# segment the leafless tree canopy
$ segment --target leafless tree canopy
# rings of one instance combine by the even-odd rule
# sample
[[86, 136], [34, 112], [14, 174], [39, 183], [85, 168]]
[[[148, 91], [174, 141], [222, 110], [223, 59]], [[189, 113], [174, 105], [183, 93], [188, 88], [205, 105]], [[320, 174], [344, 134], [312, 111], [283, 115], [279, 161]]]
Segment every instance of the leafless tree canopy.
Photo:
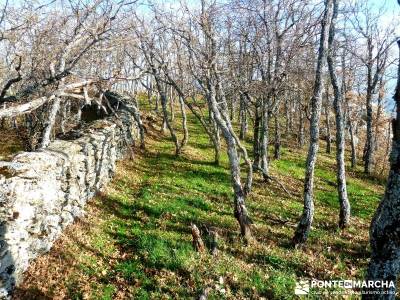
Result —
[[[345, 149], [349, 150], [351, 169], [362, 163], [366, 175], [384, 177], [394, 170], [388, 163], [392, 140], [391, 113], [394, 105], [390, 97], [395, 79], [396, 17], [388, 21], [389, 10], [366, 1], [328, 0], [256, 0], [144, 2], [124, 0], [4, 1], [0, 5], [0, 116], [2, 128], [15, 130], [28, 151], [46, 148], [56, 137], [83, 127], [93, 116], [118, 114], [116, 106], [128, 104], [140, 129], [141, 147], [145, 146], [146, 129], [142, 122], [141, 101], [162, 118], [162, 129], [170, 136], [177, 156], [181, 155], [190, 137], [187, 121], [188, 113], [195, 117], [209, 138], [216, 164], [220, 163], [221, 151], [227, 151], [234, 199], [232, 209], [246, 243], [253, 243], [251, 214], [245, 201], [251, 191], [254, 175], [260, 174], [267, 189], [274, 185], [290, 195], [288, 189], [269, 172], [270, 158], [280, 159], [282, 145], [308, 148], [303, 194], [304, 208], [293, 239], [293, 246], [305, 244], [312, 225], [314, 210], [314, 171], [321, 139], [326, 140], [329, 153], [334, 142], [336, 147], [338, 201], [340, 205], [338, 224], [340, 229], [346, 228], [351, 221], [350, 203], [346, 187], [346, 162]], [[376, 278], [388, 275], [371, 269], [370, 275]], [[379, 255], [379, 247], [374, 244], [374, 255]], [[175, 110], [183, 117], [175, 120]], [[386, 230], [374, 224], [376, 230]], [[251, 140], [251, 149], [245, 145]]]

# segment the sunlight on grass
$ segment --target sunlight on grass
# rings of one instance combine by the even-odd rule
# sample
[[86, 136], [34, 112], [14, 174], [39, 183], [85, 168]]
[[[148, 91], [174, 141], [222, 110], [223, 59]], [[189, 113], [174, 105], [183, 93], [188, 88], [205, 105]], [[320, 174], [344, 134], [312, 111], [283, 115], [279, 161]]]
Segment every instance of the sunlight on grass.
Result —
[[[283, 147], [281, 160], [271, 160], [270, 172], [294, 194], [289, 197], [275, 182], [265, 183], [259, 174], [255, 175], [253, 191], [247, 200], [247, 206], [254, 222], [253, 233], [256, 240], [252, 246], [245, 246], [240, 237], [237, 221], [233, 216], [231, 187], [226, 153], [222, 154], [220, 167], [213, 164], [213, 151], [207, 136], [193, 116], [189, 114], [190, 140], [181, 157], [175, 158], [173, 144], [167, 134], [158, 138], [148, 140], [148, 150], [137, 155], [134, 161], [120, 161], [116, 177], [105, 193], [95, 199], [91, 205], [96, 207], [97, 218], [102, 219], [83, 233], [88, 245], [80, 248], [74, 244], [66, 248], [71, 257], [76, 257], [76, 266], [65, 278], [68, 297], [74, 299], [188, 299], [197, 298], [205, 288], [210, 287], [209, 299], [294, 299], [294, 283], [300, 278], [362, 278], [368, 256], [368, 224], [383, 192], [383, 186], [376, 181], [363, 178], [356, 172], [350, 172], [348, 178], [348, 191], [353, 214], [351, 227], [341, 233], [337, 228], [339, 205], [337, 198], [334, 154], [320, 153], [316, 169], [315, 196], [315, 219], [307, 246], [302, 249], [294, 249], [289, 245], [302, 209], [302, 193], [306, 153], [304, 149], [289, 148]], [[200, 254], [193, 250], [190, 223], [196, 224], [200, 229], [207, 249], [206, 253]], [[209, 250], [211, 246], [210, 229], [218, 232], [218, 256], [212, 256]], [[245, 145], [251, 152], [251, 144], [248, 140]], [[175, 123], [180, 121], [177, 113]], [[161, 136], [158, 131], [152, 136]]]

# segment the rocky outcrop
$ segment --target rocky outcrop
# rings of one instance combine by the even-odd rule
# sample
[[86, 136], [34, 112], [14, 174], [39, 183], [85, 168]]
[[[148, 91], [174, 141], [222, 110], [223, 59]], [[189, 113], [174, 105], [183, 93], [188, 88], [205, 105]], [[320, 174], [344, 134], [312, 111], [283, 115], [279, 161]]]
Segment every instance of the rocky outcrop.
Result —
[[82, 216], [86, 202], [111, 179], [115, 170], [116, 160], [122, 156], [128, 143], [132, 142], [137, 131], [130, 113], [123, 111], [117, 117], [94, 121], [76, 140], [55, 140], [46, 150], [35, 152], [28, 152], [17, 154], [5, 168], [0, 169], [0, 298], [7, 298], [21, 279], [31, 260], [43, 253], [47, 252], [66, 226], [71, 223], [77, 217]]

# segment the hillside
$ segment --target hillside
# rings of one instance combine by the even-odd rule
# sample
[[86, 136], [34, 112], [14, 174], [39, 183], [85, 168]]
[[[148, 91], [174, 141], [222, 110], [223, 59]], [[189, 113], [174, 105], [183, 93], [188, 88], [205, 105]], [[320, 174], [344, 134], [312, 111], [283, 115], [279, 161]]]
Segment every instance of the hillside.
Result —
[[[247, 246], [240, 240], [237, 222], [232, 213], [232, 195], [227, 158], [225, 152], [220, 166], [212, 165], [213, 153], [207, 136], [193, 116], [188, 115], [190, 141], [179, 158], [174, 157], [174, 147], [168, 136], [160, 133], [159, 121], [147, 125], [146, 151], [135, 149], [135, 159], [120, 161], [114, 180], [107, 188], [88, 204], [86, 216], [68, 227], [49, 253], [37, 259], [27, 271], [25, 281], [17, 290], [14, 299], [184, 299], [197, 297], [207, 290], [211, 299], [294, 299], [295, 282], [301, 278], [334, 279], [363, 279], [369, 254], [368, 245], [368, 229], [372, 215], [384, 190], [383, 184], [363, 176], [361, 170], [348, 171], [348, 192], [352, 208], [351, 226], [343, 232], [337, 229], [339, 209], [335, 184], [335, 150], [329, 155], [320, 150], [316, 171], [315, 200], [316, 213], [311, 234], [305, 247], [296, 250], [289, 244], [302, 209], [302, 191], [306, 150], [284, 146], [281, 159], [271, 161], [271, 174], [289, 190], [290, 196], [275, 182], [264, 183], [259, 173], [255, 177], [253, 190], [247, 200], [247, 206], [254, 224], [252, 228], [256, 242]], [[208, 251], [200, 255], [192, 248], [191, 222], [199, 227], [207, 247], [211, 247], [208, 231], [213, 230], [218, 233], [218, 253], [214, 256]]]

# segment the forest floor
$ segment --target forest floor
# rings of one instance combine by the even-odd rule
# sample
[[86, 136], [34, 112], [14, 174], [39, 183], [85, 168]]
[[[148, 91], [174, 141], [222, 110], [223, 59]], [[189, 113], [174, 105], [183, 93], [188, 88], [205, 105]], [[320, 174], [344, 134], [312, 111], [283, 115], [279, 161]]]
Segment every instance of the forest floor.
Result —
[[[304, 249], [293, 249], [290, 244], [297, 221], [302, 211], [302, 191], [306, 149], [282, 148], [282, 159], [271, 161], [271, 173], [291, 192], [291, 197], [275, 183], [264, 183], [259, 175], [255, 176], [253, 191], [247, 200], [248, 209], [254, 222], [252, 230], [256, 242], [246, 246], [240, 238], [237, 222], [233, 216], [231, 187], [227, 158], [224, 153], [220, 167], [213, 164], [213, 153], [206, 134], [190, 114], [189, 125], [190, 140], [181, 157], [175, 158], [173, 145], [168, 135], [161, 134], [157, 125], [149, 126], [145, 150], [136, 153], [135, 159], [119, 162], [115, 178], [104, 191], [88, 203], [86, 216], [68, 227], [49, 253], [35, 260], [27, 271], [25, 280], [15, 294], [15, 299], [193, 299], [209, 288], [209, 299], [294, 299], [295, 282], [302, 279], [362, 279], [369, 258], [368, 231], [371, 218], [384, 191], [382, 183], [364, 176], [360, 170], [348, 171], [348, 192], [352, 208], [351, 226], [342, 232], [337, 229], [339, 209], [335, 184], [335, 154], [326, 154], [322, 146], [318, 159], [315, 188], [315, 219], [309, 239]], [[199, 226], [208, 247], [207, 229], [215, 229], [219, 235], [218, 253], [215, 257], [209, 253], [198, 254], [192, 247], [191, 222]]]

